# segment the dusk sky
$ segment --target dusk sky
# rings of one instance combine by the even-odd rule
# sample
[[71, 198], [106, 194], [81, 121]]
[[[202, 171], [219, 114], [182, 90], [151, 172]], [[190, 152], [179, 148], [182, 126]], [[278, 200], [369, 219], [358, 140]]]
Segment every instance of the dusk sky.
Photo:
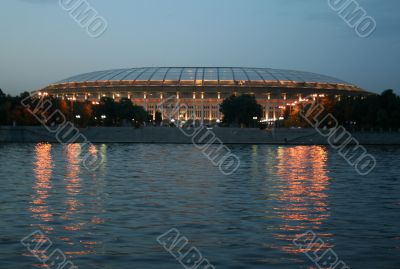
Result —
[[309, 71], [329, 75], [353, 83], [373, 92], [380, 92], [387, 88], [400, 89], [400, 0], [358, 0], [358, 2], [377, 22], [377, 30], [369, 38], [360, 38], [329, 6], [326, 0], [159, 0], [91, 0], [87, 1], [108, 21], [108, 28], [104, 35], [96, 39], [89, 36], [59, 5], [57, 0], [1, 0], [0, 11], [0, 88], [7, 93], [14, 94], [39, 89], [49, 84], [80, 73], [117, 68], [151, 66], [222, 66], [265, 67]]

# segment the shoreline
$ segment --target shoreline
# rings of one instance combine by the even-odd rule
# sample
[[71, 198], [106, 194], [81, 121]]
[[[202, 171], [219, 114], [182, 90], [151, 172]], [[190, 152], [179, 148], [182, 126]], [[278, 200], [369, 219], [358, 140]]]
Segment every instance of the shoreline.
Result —
[[[147, 127], [136, 129], [132, 127], [89, 127], [80, 129], [78, 131], [92, 143], [132, 143], [155, 144], [193, 144], [191, 143], [204, 144], [209, 143], [210, 138], [202, 138], [200, 134], [193, 137], [185, 136], [178, 128], [156, 127]], [[270, 130], [231, 128], [214, 128], [208, 131], [225, 144], [261, 144], [284, 145], [329, 145], [327, 138], [322, 136], [314, 129], [290, 129], [282, 128]], [[41, 142], [58, 143], [56, 134], [50, 132], [45, 128], [41, 126], [19, 126], [15, 127], [7, 126], [0, 126], [0, 143], [37, 143]], [[352, 135], [361, 145], [400, 145], [400, 132], [353, 132]], [[72, 142], [82, 142], [78, 140]]]

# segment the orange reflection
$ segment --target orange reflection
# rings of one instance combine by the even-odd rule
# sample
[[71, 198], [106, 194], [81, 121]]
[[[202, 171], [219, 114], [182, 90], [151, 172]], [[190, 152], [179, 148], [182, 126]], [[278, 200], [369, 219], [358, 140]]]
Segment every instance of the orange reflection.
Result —
[[[282, 147], [278, 149], [278, 156], [277, 173], [282, 184], [282, 188], [275, 198], [278, 203], [274, 210], [282, 220], [282, 224], [278, 227], [278, 233], [274, 235], [278, 239], [290, 241], [289, 245], [282, 247], [283, 251], [291, 253], [301, 252], [291, 243], [294, 234], [301, 234], [310, 229], [317, 231], [324, 220], [329, 217], [328, 196], [327, 192], [329, 185], [329, 179], [326, 168], [327, 156], [327, 151], [324, 147], [316, 146], [298, 146], [296, 147]], [[319, 236], [330, 237], [333, 235], [325, 234]]]
[[[102, 203], [102, 199], [98, 200], [97, 199], [98, 195], [99, 195], [98, 191], [102, 192], [103, 188], [102, 184], [99, 184], [98, 179], [96, 173], [92, 173], [91, 175], [93, 180], [93, 184], [94, 188], [90, 189], [92, 190], [90, 196], [100, 202], [93, 205], [95, 210], [101, 212], [103, 207]], [[101, 242], [100, 243], [95, 241], [80, 241], [80, 242], [85, 249], [89, 252], [90, 252], [94, 253], [96, 249]], [[92, 216], [88, 225], [95, 226], [104, 223], [104, 219], [100, 217], [96, 216]], [[89, 152], [93, 158], [97, 158], [99, 153], [99, 152], [96, 146], [92, 144], [89, 148]], [[102, 159], [105, 159], [104, 155]]]
[[[80, 177], [81, 169], [81, 161], [82, 149], [80, 144], [71, 144], [66, 147], [67, 171], [65, 178], [65, 189], [67, 197], [65, 202], [66, 206], [66, 210], [62, 217], [66, 223], [63, 228], [71, 236], [66, 236], [59, 238], [63, 241], [67, 243], [70, 249], [65, 250], [65, 255], [77, 256], [88, 255], [86, 254], [94, 253], [97, 242], [93, 241], [76, 241], [76, 235], [80, 237], [84, 235], [89, 225], [93, 224], [92, 219], [87, 220], [84, 213], [88, 208], [86, 207], [92, 203], [85, 200], [89, 197], [96, 199], [96, 195], [91, 196], [86, 194], [87, 190], [83, 189], [84, 185]], [[89, 149], [89, 154], [96, 154], [97, 150], [93, 145]], [[95, 185], [90, 185], [95, 191]], [[93, 223], [102, 223], [98, 220]]]
[[63, 218], [67, 220], [73, 219], [73, 216], [79, 209], [80, 204], [76, 197], [81, 191], [81, 181], [79, 177], [80, 167], [79, 159], [80, 151], [80, 144], [68, 144], [66, 151], [68, 164], [67, 165], [67, 173], [65, 177], [67, 197], [66, 203], [67, 207], [66, 212]]
[[32, 214], [33, 218], [41, 221], [42, 223], [37, 225], [44, 231], [47, 232], [53, 231], [53, 228], [45, 223], [50, 223], [53, 219], [53, 215], [49, 211], [49, 207], [47, 203], [47, 199], [49, 198], [49, 192], [52, 187], [51, 182], [53, 163], [51, 154], [52, 146], [51, 144], [45, 144], [41, 143], [36, 145], [35, 150], [35, 158], [34, 167], [35, 183], [33, 189], [35, 193], [32, 197], [32, 200], [30, 210]]

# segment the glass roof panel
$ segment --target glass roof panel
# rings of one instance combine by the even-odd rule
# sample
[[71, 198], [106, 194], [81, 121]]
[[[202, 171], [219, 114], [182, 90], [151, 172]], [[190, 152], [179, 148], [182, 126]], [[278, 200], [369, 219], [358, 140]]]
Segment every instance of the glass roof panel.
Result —
[[265, 81], [277, 81], [277, 79], [268, 71], [270, 70], [264, 69], [258, 69], [256, 70]]
[[285, 70], [265, 68], [229, 68], [223, 67], [219, 68], [215, 67], [211, 68], [191, 67], [180, 68], [176, 67], [171, 68], [165, 67], [160, 68], [142, 68], [120, 69], [92, 72], [73, 76], [57, 83], [111, 80], [136, 80], [147, 81], [151, 79], [155, 81], [167, 80], [178, 81], [180, 77], [184, 81], [192, 81], [196, 80], [196, 85], [201, 85], [202, 80], [211, 81], [215, 81], [219, 80], [224, 81], [242, 80], [247, 81], [248, 79], [256, 81], [274, 81], [278, 80], [285, 81], [309, 82], [350, 84], [340, 80], [329, 76], [308, 72], [289, 70]]
[[283, 70], [272, 69], [268, 70], [276, 79], [277, 79], [281, 81], [287, 81], [290, 80], [288, 81], [292, 80], [286, 75], [285, 74], [285, 73], [281, 71]]
[[110, 79], [113, 80], [119, 80], [121, 79], [127, 75], [134, 70], [136, 70], [135, 68], [133, 69], [126, 69], [121, 73], [118, 74], [114, 74], [114, 76], [110, 76]]
[[218, 69], [216, 68], [206, 68], [205, 71], [204, 76], [204, 80], [207, 81], [218, 81]]
[[65, 82], [80, 82], [85, 81], [89, 78], [98, 75], [105, 71], [95, 71], [97, 72], [93, 72], [79, 75], [75, 76], [72, 77], [65, 80]]
[[85, 78], [84, 81], [88, 81], [92, 82], [97, 80], [97, 78], [102, 76], [110, 72], [110, 70], [106, 70], [108, 71], [103, 71], [97, 72], [91, 76]]
[[140, 74], [136, 80], [139, 81], [148, 81], [156, 70], [158, 69], [156, 68], [148, 68], [141, 74]]
[[333, 77], [329, 77], [325, 75], [320, 75], [320, 76], [323, 82], [324, 81], [325, 81], [329, 83], [333, 83], [346, 84], [350, 84], [344, 81]]
[[172, 68], [167, 72], [167, 76], [166, 74], [165, 80], [174, 81], [178, 81], [180, 77], [181, 71], [182, 73], [182, 68]]
[[168, 71], [168, 68], [160, 68], [152, 75], [154, 76], [150, 79], [153, 81], [163, 81], [167, 71]]
[[302, 82], [306, 81], [305, 80], [303, 74], [300, 73], [295, 71], [286, 71], [285, 74], [291, 81]]
[[140, 68], [132, 70], [133, 71], [124, 76], [126, 77], [121, 78], [121, 80], [135, 80], [141, 73], [145, 71], [146, 68]]
[[196, 76], [196, 80], [198, 80], [202, 81], [203, 79], [204, 72], [204, 68], [197, 68]]
[[254, 69], [246, 68], [244, 70], [246, 73], [250, 80], [259, 81], [259, 80], [263, 81], [263, 79]]
[[93, 80], [100, 81], [105, 81], [110, 80], [110, 78], [124, 71], [126, 69], [119, 69], [115, 70], [112, 70], [108, 72], [97, 77], [93, 78]]
[[305, 77], [305, 80], [310, 81], [323, 81], [323, 79], [321, 75], [315, 74], [309, 74], [303, 77]]
[[247, 81], [248, 79], [247, 75], [246, 75], [242, 69], [238, 68], [234, 68], [233, 70], [234, 74], [234, 79], [238, 81], [239, 80], [243, 80]]
[[219, 68], [219, 74], [220, 80], [228, 81], [232, 81], [234, 80], [233, 77], [233, 72], [231, 68]]
[[84, 75], [83, 75], [76, 80], [78, 81], [87, 81], [91, 79], [91, 78], [99, 75], [104, 73], [104, 71], [99, 71], [91, 73]]
[[184, 68], [182, 75], [181, 80], [187, 80], [185, 81], [192, 80], [194, 81], [196, 77], [196, 68]]

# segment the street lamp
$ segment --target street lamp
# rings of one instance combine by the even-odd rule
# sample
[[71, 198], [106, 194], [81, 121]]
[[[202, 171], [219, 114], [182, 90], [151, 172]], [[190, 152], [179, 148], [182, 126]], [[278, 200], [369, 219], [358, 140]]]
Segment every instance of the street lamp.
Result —
[[256, 125], [258, 118], [259, 117], [255, 116], [253, 117], [254, 123], [254, 128], [256, 128]]

